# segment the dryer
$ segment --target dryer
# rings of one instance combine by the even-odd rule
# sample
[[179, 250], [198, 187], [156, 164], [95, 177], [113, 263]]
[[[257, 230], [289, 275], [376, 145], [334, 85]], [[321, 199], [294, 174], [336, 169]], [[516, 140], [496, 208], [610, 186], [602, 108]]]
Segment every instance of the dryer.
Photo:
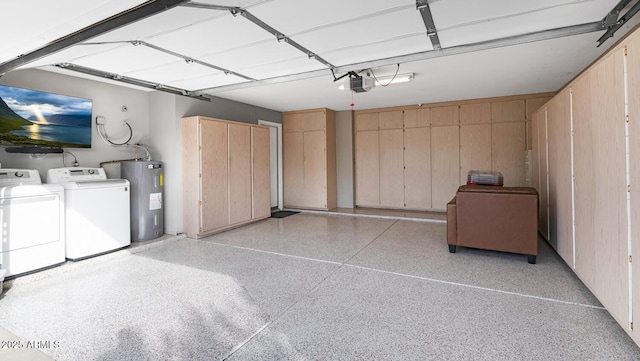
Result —
[[21, 169], [0, 169], [0, 222], [2, 246], [0, 250], [0, 268], [3, 269], [6, 277], [16, 276], [57, 265], [65, 262], [64, 201], [64, 190], [62, 186], [57, 184], [42, 184], [38, 170]]
[[130, 225], [130, 183], [125, 179], [108, 179], [103, 168], [71, 167], [73, 168], [58, 168], [47, 170], [47, 183], [63, 185], [64, 190], [65, 204], [66, 258], [75, 261], [126, 247], [131, 244]]

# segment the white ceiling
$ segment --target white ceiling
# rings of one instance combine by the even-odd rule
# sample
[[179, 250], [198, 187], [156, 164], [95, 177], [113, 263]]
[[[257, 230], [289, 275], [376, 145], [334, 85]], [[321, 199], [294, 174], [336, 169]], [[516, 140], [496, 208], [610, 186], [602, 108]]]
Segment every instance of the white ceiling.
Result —
[[[378, 76], [393, 75], [399, 66], [399, 73], [415, 73], [414, 82], [381, 87], [362, 93], [340, 90], [328, 65], [312, 58], [241, 15], [234, 16], [231, 11], [181, 5], [103, 34], [23, 65], [19, 68], [37, 68], [105, 81], [105, 79], [51, 66], [64, 63], [199, 94], [217, 96], [281, 111], [322, 107], [338, 110], [361, 109], [529, 93], [557, 91], [629, 30], [637, 20], [626, 25], [600, 48], [594, 46], [604, 30], [564, 36], [581, 25], [599, 22], [620, 0], [428, 0], [441, 48], [435, 51], [415, 0], [244, 0], [200, 0], [192, 3], [240, 8], [331, 64], [337, 78], [351, 70]], [[2, 28], [16, 29], [0, 43], [0, 64], [146, 2], [139, 0], [56, 0], [25, 0], [4, 4]]]

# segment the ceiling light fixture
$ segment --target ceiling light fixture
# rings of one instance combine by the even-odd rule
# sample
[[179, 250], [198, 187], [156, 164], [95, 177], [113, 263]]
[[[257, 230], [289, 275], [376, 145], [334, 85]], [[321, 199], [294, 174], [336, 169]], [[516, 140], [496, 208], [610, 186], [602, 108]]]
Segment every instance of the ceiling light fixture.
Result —
[[[394, 75], [387, 76], [383, 76], [374, 78], [375, 87], [387, 86], [387, 85], [403, 83], [413, 81], [415, 77], [415, 73], [408, 73], [404, 74], [400, 74], [393, 76]], [[348, 77], [346, 81], [339, 85], [338, 89], [341, 90], [349, 89], [349, 83], [350, 79]]]
[[376, 86], [384, 86], [392, 84], [404, 83], [408, 82], [413, 81], [415, 77], [415, 73], [408, 73], [404, 74], [399, 74], [395, 76], [386, 76], [373, 78], [376, 80], [375, 83]]

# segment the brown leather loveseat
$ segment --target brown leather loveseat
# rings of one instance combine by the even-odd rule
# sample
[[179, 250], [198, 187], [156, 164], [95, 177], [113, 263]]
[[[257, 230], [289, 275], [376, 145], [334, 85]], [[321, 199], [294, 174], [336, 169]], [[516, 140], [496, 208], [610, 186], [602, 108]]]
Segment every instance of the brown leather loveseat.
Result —
[[538, 193], [534, 188], [524, 187], [505, 187], [470, 185], [464, 185], [459, 187], [455, 197], [447, 205], [447, 240], [450, 252], [455, 253], [457, 246], [524, 254], [528, 256], [528, 263], [535, 264], [538, 251]]

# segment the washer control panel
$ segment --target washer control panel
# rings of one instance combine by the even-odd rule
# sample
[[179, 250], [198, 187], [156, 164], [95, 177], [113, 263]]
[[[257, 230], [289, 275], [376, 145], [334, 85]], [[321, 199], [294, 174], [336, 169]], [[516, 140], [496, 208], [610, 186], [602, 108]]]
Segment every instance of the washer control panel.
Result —
[[0, 169], [0, 186], [20, 185], [25, 184], [42, 184], [38, 170], [34, 169]]
[[68, 167], [66, 168], [59, 168], [49, 169], [47, 173], [47, 183], [53, 183], [76, 182], [89, 181], [106, 180], [107, 178], [106, 174], [103, 168], [72, 167]]

